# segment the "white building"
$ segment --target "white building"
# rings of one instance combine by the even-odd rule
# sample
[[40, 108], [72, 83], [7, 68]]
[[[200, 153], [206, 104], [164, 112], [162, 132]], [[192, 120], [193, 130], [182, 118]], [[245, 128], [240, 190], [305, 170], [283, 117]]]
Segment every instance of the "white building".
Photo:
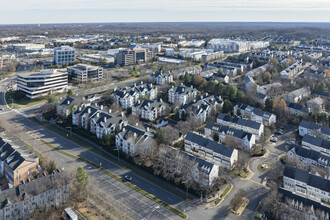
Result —
[[168, 56], [175, 56], [175, 52], [174, 48], [165, 48], [165, 55]]
[[306, 171], [289, 166], [285, 166], [283, 177], [283, 184], [284, 188], [301, 196], [315, 201], [321, 202], [330, 203], [330, 180], [323, 178], [319, 176], [313, 175]]
[[231, 116], [221, 113], [219, 113], [217, 117], [217, 124], [228, 126], [230, 127], [244, 131], [248, 133], [251, 133], [255, 135], [257, 140], [261, 137], [264, 131], [264, 125], [261, 123], [250, 120], [244, 119], [239, 118], [235, 116]]
[[166, 107], [162, 100], [158, 101], [156, 101], [145, 99], [141, 103], [139, 99], [138, 101], [132, 108], [132, 115], [138, 116], [138, 117], [146, 120], [153, 121], [160, 117], [164, 116], [165, 108]]
[[116, 147], [127, 155], [129, 156], [133, 156], [137, 153], [145, 148], [151, 147], [153, 147], [148, 144], [151, 143], [153, 139], [153, 135], [149, 132], [149, 128], [148, 127], [146, 131], [144, 128], [136, 126], [136, 127], [130, 126], [132, 125], [128, 125], [124, 127], [123, 127], [120, 132], [116, 135]]
[[266, 126], [270, 126], [276, 123], [276, 115], [273, 114], [262, 110], [258, 108], [255, 108], [251, 106], [245, 104], [241, 104], [239, 103], [234, 106], [234, 114], [253, 121], [264, 124]]
[[181, 84], [181, 86], [176, 87], [172, 86], [172, 87], [168, 92], [168, 98], [169, 102], [174, 104], [177, 103], [180, 105], [184, 105], [191, 102], [196, 99], [197, 95], [197, 90], [192, 87], [188, 87]]
[[230, 170], [234, 167], [236, 162], [238, 159], [238, 153], [237, 149], [234, 149], [206, 138], [202, 136], [195, 133], [189, 132], [186, 136], [184, 140], [184, 147], [186, 152], [192, 153], [197, 155], [200, 157], [218, 165], [226, 168]]
[[311, 91], [309, 87], [304, 87], [290, 92], [284, 95], [284, 100], [285, 100], [292, 103], [296, 103], [300, 102], [303, 98], [309, 97], [311, 93]]
[[307, 135], [305, 134], [316, 135], [312, 133], [318, 133], [321, 137], [322, 135], [322, 139], [329, 140], [330, 140], [330, 128], [319, 125], [303, 120], [300, 124], [299, 127], [299, 135], [302, 136]]
[[75, 49], [71, 47], [67, 46], [60, 46], [62, 47], [55, 48], [54, 51], [54, 56], [53, 61], [55, 65], [62, 65], [69, 64], [75, 61], [76, 56]]
[[30, 98], [34, 98], [47, 95], [58, 92], [64, 92], [68, 85], [68, 73], [64, 70], [51, 69], [49, 70], [41, 70], [38, 74], [38, 72], [27, 73], [17, 74], [17, 89], [23, 92], [26, 96]]
[[161, 71], [157, 71], [159, 72], [153, 72], [151, 75], [151, 79], [154, 83], [158, 85], [162, 85], [166, 83], [172, 83], [173, 81], [173, 76], [170, 71], [166, 74]]

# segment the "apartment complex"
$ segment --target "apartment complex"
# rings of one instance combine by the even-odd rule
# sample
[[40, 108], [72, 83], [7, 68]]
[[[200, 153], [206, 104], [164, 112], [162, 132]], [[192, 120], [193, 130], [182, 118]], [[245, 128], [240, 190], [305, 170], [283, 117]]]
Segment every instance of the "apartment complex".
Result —
[[166, 74], [161, 71], [157, 71], [159, 72], [153, 72], [151, 75], [151, 79], [154, 83], [158, 85], [162, 85], [166, 83], [172, 83], [173, 81], [173, 75], [169, 72]]
[[17, 74], [17, 89], [23, 92], [26, 96], [30, 98], [34, 98], [47, 95], [54, 93], [60, 92], [64, 92], [68, 85], [68, 73], [64, 70], [50, 69], [48, 70], [42, 70], [38, 72], [25, 73]]
[[264, 125], [261, 123], [245, 119], [242, 119], [235, 116], [232, 116], [221, 113], [219, 113], [217, 117], [217, 124], [224, 125], [230, 127], [250, 133], [255, 135], [257, 140], [260, 139], [260, 138], [264, 131]]
[[15, 146], [13, 146], [0, 138], [0, 174], [6, 178], [11, 185], [17, 186], [25, 181], [29, 178], [31, 178], [32, 174], [36, 172], [39, 164], [39, 155], [35, 154], [27, 149], [25, 149]]
[[59, 207], [68, 201], [70, 189], [69, 186], [69, 182], [64, 178], [62, 173], [58, 170], [53, 173], [49, 175], [45, 175], [39, 178], [29, 181], [31, 180], [26, 181], [24, 184], [14, 187], [6, 189], [1, 191], [0, 196], [0, 201], [1, 205], [0, 212], [0, 219], [5, 220], [30, 219], [34, 212], [37, 207], [44, 209], [51, 206]]
[[194, 86], [188, 87], [184, 85], [182, 83], [180, 86], [176, 87], [172, 86], [172, 87], [168, 92], [168, 98], [169, 102], [175, 104], [184, 105], [196, 100], [197, 94], [197, 90], [192, 87]]
[[276, 123], [276, 115], [273, 114], [262, 110], [258, 108], [255, 108], [251, 106], [244, 104], [242, 104], [238, 103], [238, 104], [234, 106], [234, 114], [253, 121], [264, 124], [266, 126], [270, 126]]
[[255, 135], [247, 132], [226, 126], [221, 125], [211, 122], [207, 122], [205, 128], [204, 126], [204, 130], [205, 136], [208, 138], [212, 138], [216, 133], [219, 137], [219, 141], [221, 142], [223, 141], [229, 136], [236, 138], [238, 140], [238, 145], [239, 145], [246, 149], [250, 151], [253, 147], [255, 144]]
[[160, 117], [164, 116], [165, 109], [166, 105], [165, 104], [162, 100], [158, 101], [150, 100], [146, 99], [141, 102], [139, 99], [138, 101], [132, 108], [132, 115], [138, 116], [138, 117], [146, 120], [153, 121]]
[[54, 65], [62, 65], [69, 64], [75, 61], [76, 55], [75, 49], [71, 47], [67, 46], [60, 46], [62, 47], [54, 48], [54, 54], [53, 61]]
[[305, 134], [316, 135], [316, 134], [319, 136], [323, 139], [328, 140], [330, 140], [330, 128], [316, 124], [304, 120], [303, 119], [299, 125], [299, 135], [302, 136], [307, 135]]
[[69, 79], [80, 82], [84, 82], [88, 81], [92, 79], [98, 81], [102, 80], [103, 78], [103, 68], [95, 66], [87, 65], [83, 64], [79, 64], [71, 67], [68, 67], [67, 70], [69, 75]]
[[284, 169], [283, 180], [283, 184], [284, 188], [301, 196], [315, 201], [320, 202], [330, 203], [330, 180], [311, 174], [307, 171], [292, 167], [286, 165]]
[[237, 150], [211, 140], [204, 137], [195, 133], [188, 132], [184, 140], [184, 148], [186, 152], [192, 153], [198, 155], [198, 156], [218, 165], [226, 168], [231, 170], [235, 165], [238, 158], [238, 152]]
[[121, 49], [116, 55], [116, 59], [115, 57], [116, 64], [118, 64], [124, 66], [137, 64], [144, 63], [148, 62], [152, 60], [153, 55], [152, 50], [151, 52], [149, 48], [142, 48], [136, 45], [132, 45], [127, 49]]

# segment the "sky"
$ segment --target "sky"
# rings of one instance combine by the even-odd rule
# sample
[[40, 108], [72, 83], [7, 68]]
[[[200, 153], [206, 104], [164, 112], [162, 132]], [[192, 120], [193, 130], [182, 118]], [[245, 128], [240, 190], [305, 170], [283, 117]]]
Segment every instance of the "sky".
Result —
[[0, 24], [31, 24], [54, 23], [83, 23], [106, 22], [212, 22], [229, 22], [233, 21], [238, 22], [330, 22], [330, 0], [0, 0]]

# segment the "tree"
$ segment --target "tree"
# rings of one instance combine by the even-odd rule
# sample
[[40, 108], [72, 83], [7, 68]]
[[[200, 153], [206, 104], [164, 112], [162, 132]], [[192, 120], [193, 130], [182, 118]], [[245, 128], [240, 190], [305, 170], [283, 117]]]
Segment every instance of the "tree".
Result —
[[227, 99], [226, 99], [223, 105], [223, 112], [225, 113], [229, 113], [233, 110], [233, 106], [231, 102]]
[[72, 97], [73, 95], [73, 90], [71, 89], [70, 88], [67, 92], [67, 97]]
[[265, 82], [269, 82], [269, 81], [271, 78], [272, 77], [270, 71], [269, 73], [268, 71], [264, 73], [263, 76], [263, 81]]
[[265, 110], [268, 111], [272, 111], [273, 107], [273, 99], [271, 98], [267, 98], [265, 102]]
[[171, 146], [173, 142], [177, 140], [179, 137], [179, 132], [178, 130], [174, 128], [169, 125], [168, 125], [164, 127], [162, 127], [160, 128], [164, 141], [164, 143], [170, 146]]
[[232, 101], [234, 101], [236, 99], [237, 91], [238, 90], [236, 86], [232, 85], [228, 85], [225, 89], [224, 94]]
[[244, 196], [245, 198], [246, 193], [243, 189], [239, 189], [237, 193], [235, 194], [233, 198], [230, 202], [230, 207], [235, 211], [239, 210], [237, 209], [241, 206]]
[[199, 75], [200, 76], [196, 76], [194, 79], [194, 86], [196, 87], [200, 87], [203, 81], [203, 77]]
[[326, 85], [322, 80], [318, 85], [317, 88], [318, 91], [327, 92], [329, 91], [328, 87]]
[[54, 104], [56, 100], [54, 95], [49, 95], [48, 99], [47, 97], [47, 102], [50, 104]]
[[214, 141], [219, 142], [219, 137], [218, 133], [214, 133], [213, 138]]
[[88, 182], [88, 176], [84, 168], [82, 167], [78, 167], [76, 177], [76, 179], [81, 187], [84, 188], [87, 186]]
[[157, 144], [161, 144], [164, 143], [164, 139], [163, 134], [161, 129], [159, 129], [155, 132], [154, 136], [155, 140], [156, 138]]

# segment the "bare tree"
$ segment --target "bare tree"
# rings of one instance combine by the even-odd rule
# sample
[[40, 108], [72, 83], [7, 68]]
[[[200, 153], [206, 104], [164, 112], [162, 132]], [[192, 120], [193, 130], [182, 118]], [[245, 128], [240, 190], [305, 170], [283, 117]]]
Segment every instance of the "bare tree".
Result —
[[136, 124], [140, 124], [140, 121], [138, 117], [133, 115], [130, 115], [127, 117], [128, 123], [129, 124], [133, 126], [136, 126]]
[[230, 202], [230, 204], [231, 208], [235, 211], [237, 211], [240, 206], [241, 206], [244, 196], [245, 198], [246, 193], [243, 189], [239, 189], [237, 193], [234, 196]]
[[166, 126], [161, 128], [161, 132], [162, 132], [165, 143], [166, 144], [171, 146], [173, 142], [179, 138], [179, 131], [171, 126], [169, 125]]
[[235, 149], [242, 148], [241, 143], [242, 145], [242, 140], [233, 136], [229, 135], [228, 136], [227, 134], [222, 142], [223, 144]]

